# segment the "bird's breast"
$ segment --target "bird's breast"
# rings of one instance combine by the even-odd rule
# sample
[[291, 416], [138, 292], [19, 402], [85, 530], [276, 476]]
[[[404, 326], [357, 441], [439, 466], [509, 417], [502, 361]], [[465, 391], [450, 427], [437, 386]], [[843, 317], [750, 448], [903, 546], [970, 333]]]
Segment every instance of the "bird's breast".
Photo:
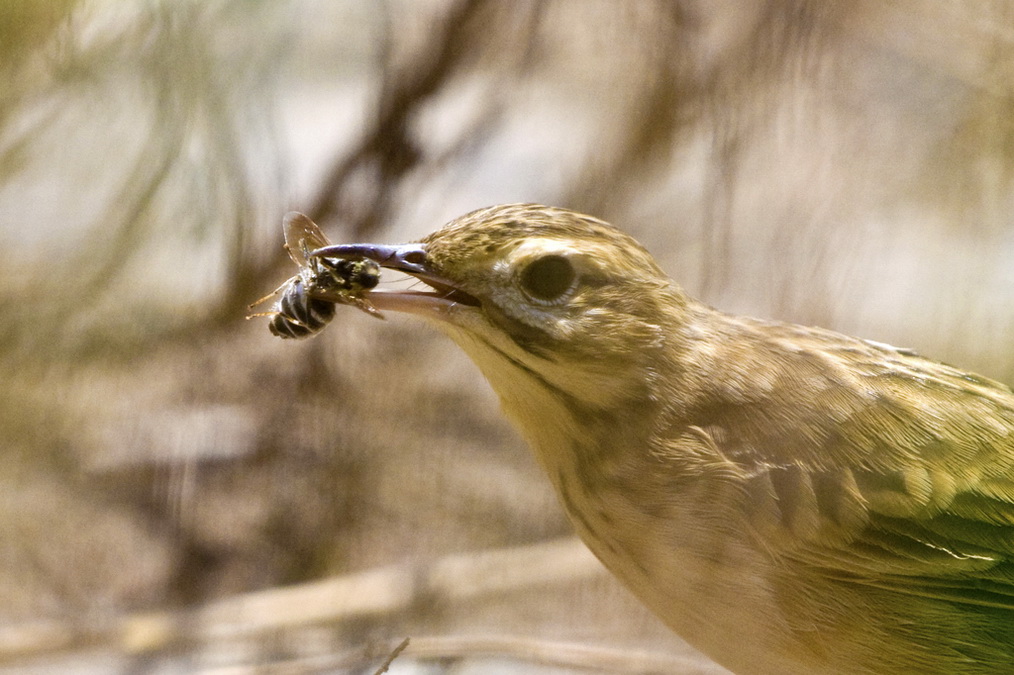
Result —
[[[622, 433], [616, 433], [611, 451], [602, 447], [536, 448], [536, 452], [554, 459], [550, 475], [562, 505], [580, 537], [611, 572], [670, 627], [698, 649], [738, 672], [769, 673], [817, 672], [801, 668], [796, 658], [787, 658], [791, 629], [780, 613], [774, 590], [772, 559], [757, 547], [745, 529], [728, 519], [728, 496], [723, 485], [707, 485], [707, 477], [682, 495], [675, 481], [667, 487], [646, 448], [630, 448]], [[609, 453], [612, 459], [600, 457], [598, 462], [582, 461], [582, 454]]]

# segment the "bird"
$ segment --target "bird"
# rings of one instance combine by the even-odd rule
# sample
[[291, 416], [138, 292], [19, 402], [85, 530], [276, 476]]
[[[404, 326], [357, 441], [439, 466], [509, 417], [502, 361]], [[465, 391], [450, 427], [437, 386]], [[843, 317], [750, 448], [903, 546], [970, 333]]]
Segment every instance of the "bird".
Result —
[[408, 244], [339, 244], [316, 250], [313, 255], [368, 259], [419, 279], [425, 287], [370, 290], [363, 295], [377, 310], [413, 313], [436, 326], [466, 352], [498, 395], [504, 413], [526, 439], [577, 533], [600, 561], [664, 622], [691, 645], [735, 674], [846, 673], [1014, 673], [1014, 395], [1007, 386], [902, 349], [817, 328], [726, 314], [688, 296], [634, 238], [601, 220], [565, 209], [534, 204], [506, 204], [475, 210]]

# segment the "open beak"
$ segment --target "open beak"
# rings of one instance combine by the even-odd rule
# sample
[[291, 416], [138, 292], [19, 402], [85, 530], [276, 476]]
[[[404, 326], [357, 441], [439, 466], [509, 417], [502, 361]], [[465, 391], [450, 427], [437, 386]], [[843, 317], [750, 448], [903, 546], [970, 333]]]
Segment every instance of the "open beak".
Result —
[[396, 270], [408, 274], [429, 286], [429, 290], [382, 290], [374, 289], [363, 293], [363, 297], [379, 310], [386, 310], [444, 316], [453, 308], [461, 305], [475, 307], [482, 305], [479, 300], [461, 290], [452, 282], [433, 272], [428, 264], [425, 245], [418, 243], [400, 245], [350, 244], [331, 245], [312, 251], [310, 255], [316, 257], [329, 257], [372, 260], [384, 268]]

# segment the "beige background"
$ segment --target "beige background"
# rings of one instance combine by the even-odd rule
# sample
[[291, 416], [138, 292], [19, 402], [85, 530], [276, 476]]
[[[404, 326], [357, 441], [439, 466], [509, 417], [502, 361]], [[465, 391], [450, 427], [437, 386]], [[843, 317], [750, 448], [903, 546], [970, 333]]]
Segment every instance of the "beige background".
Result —
[[0, 277], [0, 453], [0, 671], [301, 672], [374, 672], [404, 636], [415, 640], [390, 669], [394, 673], [631, 672], [720, 672], [666, 631], [583, 553], [521, 441], [499, 416], [495, 398], [465, 357], [420, 323], [394, 315], [383, 324], [350, 309], [314, 340], [294, 344], [270, 337], [264, 320], [244, 321], [245, 306], [295, 272], [281, 248], [281, 216], [291, 208], [306, 211], [337, 241], [413, 239], [472, 208], [500, 202], [539, 201], [591, 212], [635, 234], [690, 293], [725, 310], [812, 324], [898, 344], [1001, 380], [1014, 381], [1014, 30], [1014, 2], [895, 0], [644, 1], [570, 0], [122, 2], [64, 0], [0, 4]]

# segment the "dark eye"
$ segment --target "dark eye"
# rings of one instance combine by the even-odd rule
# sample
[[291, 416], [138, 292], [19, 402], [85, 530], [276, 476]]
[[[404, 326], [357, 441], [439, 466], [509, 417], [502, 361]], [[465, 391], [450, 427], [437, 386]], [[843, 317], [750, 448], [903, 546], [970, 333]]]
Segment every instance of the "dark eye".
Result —
[[576, 277], [576, 273], [570, 261], [562, 256], [552, 255], [535, 260], [524, 269], [520, 277], [520, 284], [525, 293], [535, 300], [542, 302], [552, 302], [558, 300], [572, 288]]

